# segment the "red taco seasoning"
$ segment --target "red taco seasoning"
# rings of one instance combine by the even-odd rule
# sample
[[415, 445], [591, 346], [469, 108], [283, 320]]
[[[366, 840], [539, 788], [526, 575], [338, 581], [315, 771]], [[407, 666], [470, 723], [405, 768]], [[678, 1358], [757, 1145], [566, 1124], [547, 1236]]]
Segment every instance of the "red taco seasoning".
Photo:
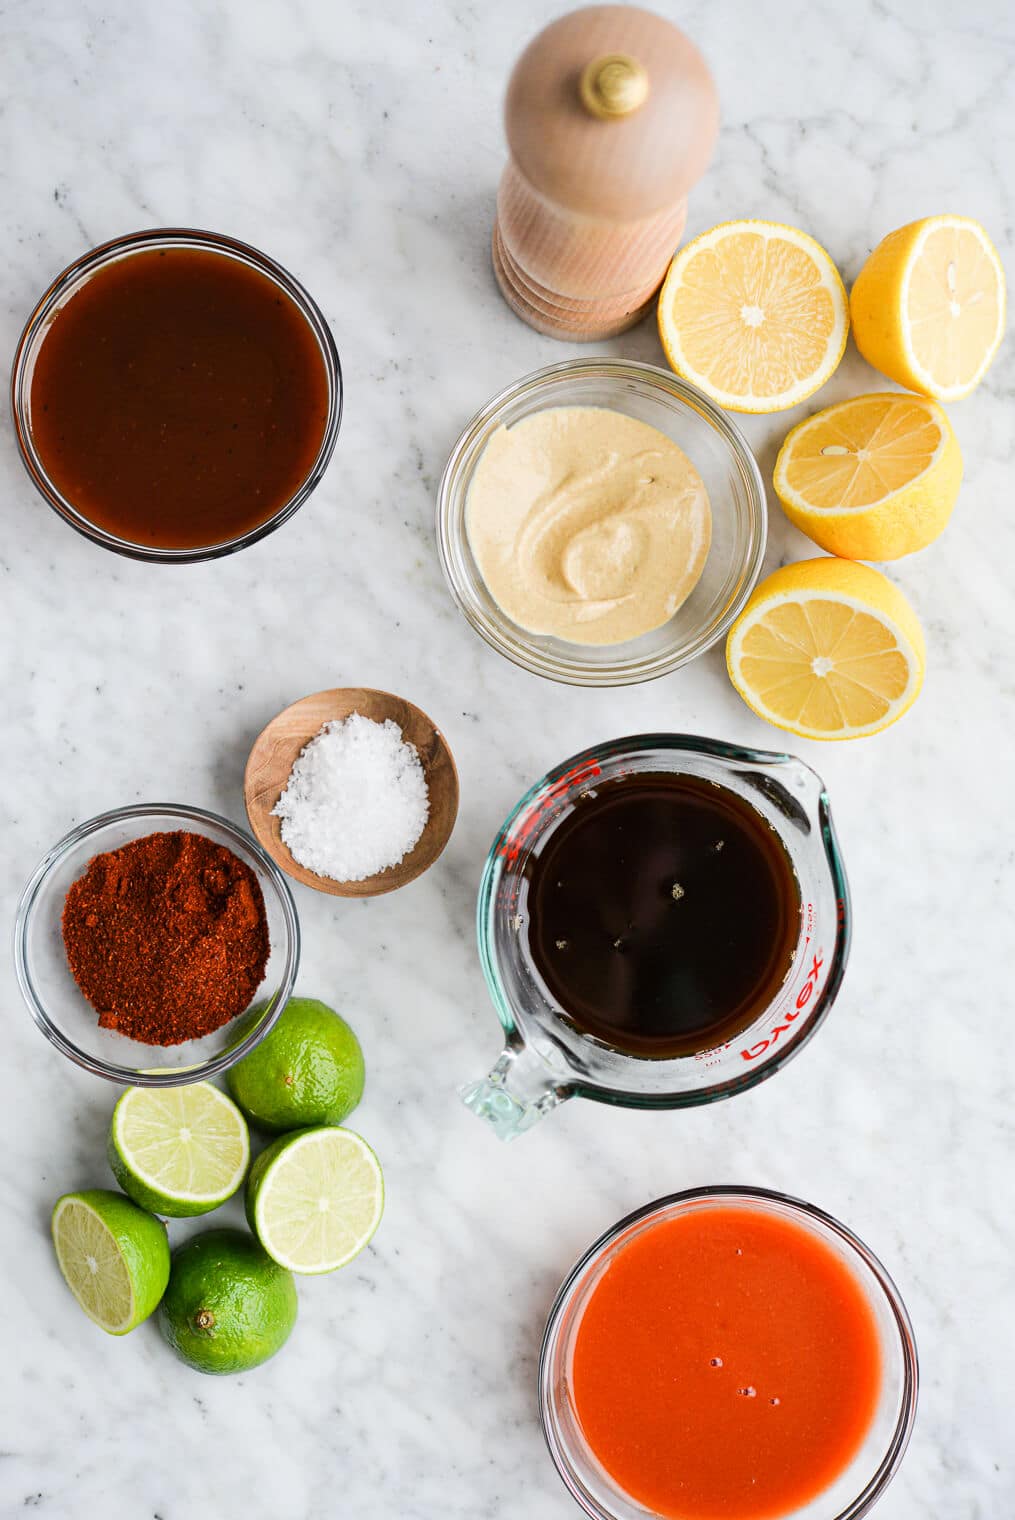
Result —
[[269, 951], [267, 918], [261, 889], [252, 870], [225, 847], [192, 832], [156, 832], [92, 859], [85, 873], [68, 890], [62, 917], [63, 938], [70, 969], [81, 991], [99, 1014], [99, 1024], [145, 1044], [167, 1046], [206, 1036], [246, 1010], [265, 974]]

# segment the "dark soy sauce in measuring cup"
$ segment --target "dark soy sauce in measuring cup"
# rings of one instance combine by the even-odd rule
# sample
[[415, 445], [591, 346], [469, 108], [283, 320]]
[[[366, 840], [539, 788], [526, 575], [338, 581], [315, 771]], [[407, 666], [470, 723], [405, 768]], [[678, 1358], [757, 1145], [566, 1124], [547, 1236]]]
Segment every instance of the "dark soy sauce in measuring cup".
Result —
[[576, 1028], [625, 1053], [658, 1058], [689, 1056], [733, 1039], [769, 1006], [790, 970], [800, 930], [800, 891], [791, 861], [778, 836], [758, 811], [726, 788], [687, 774], [637, 773], [611, 780], [588, 792], [550, 834], [543, 849], [528, 862], [528, 943], [534, 966], [563, 1014]]

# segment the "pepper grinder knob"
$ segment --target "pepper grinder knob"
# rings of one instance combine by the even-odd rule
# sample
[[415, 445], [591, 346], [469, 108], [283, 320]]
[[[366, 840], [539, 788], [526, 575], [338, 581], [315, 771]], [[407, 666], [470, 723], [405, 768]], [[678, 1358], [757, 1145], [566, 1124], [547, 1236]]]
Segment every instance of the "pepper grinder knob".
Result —
[[582, 74], [579, 88], [582, 101], [588, 111], [599, 118], [606, 119], [628, 116], [645, 103], [650, 89], [649, 78], [645, 69], [636, 59], [626, 54], [614, 54], [591, 60]]

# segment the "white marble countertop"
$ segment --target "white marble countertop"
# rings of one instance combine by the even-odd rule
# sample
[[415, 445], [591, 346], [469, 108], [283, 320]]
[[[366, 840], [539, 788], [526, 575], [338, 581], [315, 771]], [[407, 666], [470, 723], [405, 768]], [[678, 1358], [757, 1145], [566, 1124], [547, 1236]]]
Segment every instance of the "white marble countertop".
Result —
[[[75, 822], [134, 799], [190, 801], [242, 820], [241, 773], [252, 737], [289, 700], [332, 684], [370, 684], [409, 695], [441, 723], [459, 761], [464, 799], [452, 845], [430, 875], [393, 897], [357, 905], [296, 888], [305, 946], [299, 989], [337, 1004], [363, 1037], [370, 1086], [354, 1122], [378, 1148], [389, 1184], [387, 1214], [371, 1250], [342, 1275], [301, 1282], [301, 1320], [286, 1352], [248, 1377], [203, 1379], [174, 1360], [151, 1325], [115, 1342], [85, 1321], [58, 1278], [47, 1234], [48, 1209], [61, 1190], [109, 1183], [102, 1144], [114, 1091], [68, 1064], [35, 1030], [3, 963], [7, 1064], [0, 1195], [4, 1262], [0, 1513], [135, 1520], [220, 1516], [418, 1520], [575, 1515], [538, 1434], [533, 1383], [542, 1323], [556, 1285], [576, 1255], [616, 1217], [669, 1190], [724, 1180], [773, 1186], [815, 1201], [849, 1223], [883, 1258], [908, 1299], [923, 1357], [922, 1407], [909, 1457], [878, 1513], [890, 1520], [1007, 1520], [1015, 1513], [1011, 991], [1011, 681], [1015, 350], [1010, 343], [980, 391], [951, 412], [968, 462], [966, 486], [946, 537], [890, 570], [923, 615], [930, 645], [926, 691], [905, 721], [873, 742], [794, 748], [826, 777], [852, 882], [857, 936], [843, 992], [822, 1036], [772, 1083], [707, 1111], [646, 1115], [575, 1100], [514, 1146], [500, 1146], [456, 1100], [455, 1083], [485, 1072], [500, 1042], [473, 945], [474, 893], [489, 840], [520, 792], [557, 760], [600, 738], [665, 727], [780, 748], [726, 684], [719, 651], [648, 687], [598, 693], [553, 687], [508, 666], [475, 637], [450, 602], [435, 558], [434, 487], [453, 440], [476, 407], [507, 381], [575, 351], [528, 331], [500, 303], [487, 260], [492, 201], [504, 155], [499, 103], [510, 62], [547, 14], [541, 2], [258, 1], [10, 0], [0, 6], [1, 339], [8, 355], [40, 289], [85, 248], [128, 229], [170, 223], [215, 227], [265, 248], [306, 282], [330, 318], [345, 368], [347, 412], [325, 483], [290, 525], [239, 557], [181, 570], [131, 564], [69, 532], [28, 485], [6, 420], [0, 433], [5, 740], [4, 921], [36, 859]], [[800, 224], [828, 246], [849, 282], [881, 235], [920, 214], [957, 210], [980, 217], [1003, 247], [1015, 223], [1015, 24], [1003, 0], [859, 0], [857, 5], [656, 1], [699, 41], [717, 74], [724, 120], [717, 160], [691, 201], [690, 231], [749, 214]], [[883, 385], [852, 350], [821, 400]], [[746, 423], [766, 473], [793, 414]], [[600, 349], [655, 362], [661, 358], [650, 323]], [[809, 548], [772, 509], [769, 567]]]

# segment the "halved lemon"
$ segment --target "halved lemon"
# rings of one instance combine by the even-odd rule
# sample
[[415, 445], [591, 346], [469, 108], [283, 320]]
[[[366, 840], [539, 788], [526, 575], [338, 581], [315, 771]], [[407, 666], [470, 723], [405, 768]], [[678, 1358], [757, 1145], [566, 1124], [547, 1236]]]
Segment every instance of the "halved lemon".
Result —
[[968, 394], [984, 377], [1004, 332], [1006, 299], [1005, 278], [999, 255], [984, 228], [972, 218], [942, 215], [915, 221], [888, 235], [871, 253], [852, 289], [851, 308], [854, 336], [860, 352], [869, 363], [902, 386], [941, 400], [956, 400]]
[[884, 575], [868, 566], [839, 558], [821, 558], [788, 565], [774, 572], [759, 585], [729, 633], [726, 652], [729, 675], [741, 697], [761, 718], [798, 736], [821, 740], [851, 739], [877, 733], [902, 716], [919, 695], [925, 669], [925, 645], [920, 623], [905, 597]]
[[788, 408], [810, 395], [828, 379], [842, 358], [848, 331], [848, 302], [840, 276], [828, 253], [810, 236], [794, 228], [758, 219], [723, 223], [684, 246], [673, 259], [660, 294], [657, 314], [661, 339], [670, 366], [721, 405], [734, 411], [766, 413]]
[[932, 399], [892, 392], [860, 396], [826, 408], [797, 425], [785, 439], [775, 464], [774, 487], [786, 514], [798, 528], [829, 553], [851, 559], [891, 560], [925, 547], [939, 535], [949, 520], [961, 483], [963, 467], [958, 441], [942, 408]]

